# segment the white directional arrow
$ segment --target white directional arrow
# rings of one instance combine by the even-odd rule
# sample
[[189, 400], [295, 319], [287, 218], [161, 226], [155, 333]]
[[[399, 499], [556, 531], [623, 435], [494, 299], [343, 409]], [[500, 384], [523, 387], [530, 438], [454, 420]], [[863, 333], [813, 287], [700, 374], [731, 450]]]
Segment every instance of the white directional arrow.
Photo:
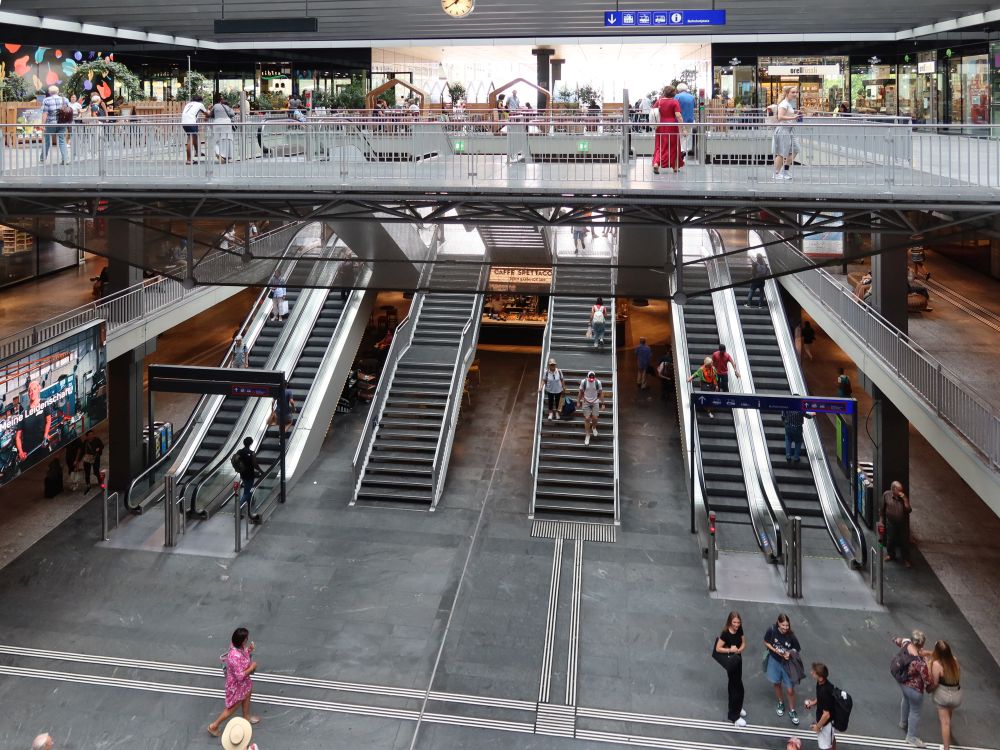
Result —
[[613, 26], [616, 22], [616, 17], [613, 13], [609, 13], [607, 17], [607, 23]]
[[699, 405], [704, 405], [706, 400], [704, 396], [700, 396], [697, 400]]

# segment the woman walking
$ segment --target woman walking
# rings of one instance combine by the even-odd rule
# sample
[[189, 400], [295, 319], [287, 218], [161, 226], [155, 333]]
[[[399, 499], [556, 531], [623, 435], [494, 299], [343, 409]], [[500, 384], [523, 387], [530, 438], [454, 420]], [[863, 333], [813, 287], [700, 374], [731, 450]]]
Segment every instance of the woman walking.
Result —
[[250, 703], [253, 685], [250, 677], [257, 669], [257, 663], [250, 658], [255, 648], [254, 642], [248, 642], [249, 634], [246, 628], [240, 627], [235, 630], [231, 639], [231, 646], [224, 658], [224, 664], [226, 677], [225, 694], [226, 707], [218, 717], [208, 727], [208, 732], [215, 737], [220, 736], [220, 725], [235, 712], [240, 707], [244, 717], [252, 724], [259, 724], [260, 718], [250, 713]]
[[[695, 380], [700, 381], [700, 390], [705, 391], [719, 391], [718, 375], [711, 356], [705, 358], [701, 367], [696, 370], [688, 377], [687, 382], [691, 383]], [[714, 411], [710, 408], [707, 409], [710, 418], [714, 418]]]
[[783, 613], [778, 615], [776, 622], [765, 632], [764, 641], [767, 652], [765, 672], [768, 681], [772, 683], [777, 701], [776, 712], [777, 716], [783, 716], [787, 705], [789, 717], [794, 726], [800, 723], [796, 713], [796, 701], [795, 686], [799, 680], [793, 678], [792, 669], [797, 667], [795, 676], [805, 675], [800, 656], [801, 649], [798, 639], [791, 629], [789, 617]]
[[232, 120], [236, 116], [234, 110], [225, 103], [221, 93], [215, 93], [214, 102], [209, 115], [212, 119], [215, 136], [215, 146], [216, 156], [219, 162], [225, 164], [233, 158], [233, 147], [234, 141]]
[[270, 289], [269, 294], [272, 301], [272, 308], [270, 320], [276, 320], [281, 323], [288, 312], [288, 305], [286, 299], [286, 294], [285, 283], [276, 269], [267, 283]]
[[549, 359], [548, 364], [541, 381], [539, 390], [545, 392], [547, 404], [548, 420], [560, 420], [559, 403], [565, 389], [563, 374], [558, 368], [555, 359]]
[[680, 105], [674, 97], [676, 92], [675, 86], [668, 85], [663, 88], [661, 96], [653, 106], [654, 110], [658, 112], [658, 123], [655, 135], [655, 145], [653, 157], [653, 174], [659, 174], [660, 167], [670, 168], [676, 173], [684, 164], [684, 157], [681, 151], [681, 138], [680, 125], [683, 121]]
[[728, 720], [738, 728], [745, 727], [747, 712], [743, 710], [744, 694], [744, 686], [742, 680], [742, 656], [746, 643], [740, 616], [736, 611], [729, 613], [724, 628], [716, 640], [713, 650], [713, 658], [726, 670], [728, 678]]
[[930, 688], [933, 692], [933, 701], [937, 707], [941, 730], [943, 750], [951, 750], [951, 725], [954, 709], [960, 706], [962, 701], [962, 694], [960, 682], [961, 668], [947, 641], [939, 640], [935, 645], [929, 663]]
[[603, 346], [608, 314], [607, 309], [604, 305], [602, 297], [598, 296], [595, 303], [592, 307], [588, 323], [591, 331], [595, 349]]
[[[919, 724], [924, 697], [930, 683], [930, 678], [923, 648], [925, 641], [924, 633], [915, 629], [909, 638], [895, 638], [894, 643], [901, 648], [900, 654], [892, 661], [893, 674], [900, 686], [902, 694], [899, 727], [906, 731], [906, 740], [909, 744], [919, 748], [925, 747], [925, 743], [918, 735]], [[898, 673], [895, 669], [897, 662], [900, 668]]]

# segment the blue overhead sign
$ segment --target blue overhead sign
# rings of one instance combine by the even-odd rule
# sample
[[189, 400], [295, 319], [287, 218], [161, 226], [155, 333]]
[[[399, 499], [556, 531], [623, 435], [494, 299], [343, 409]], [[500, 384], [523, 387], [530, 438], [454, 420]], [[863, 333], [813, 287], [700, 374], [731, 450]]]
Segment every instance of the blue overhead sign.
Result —
[[694, 403], [698, 408], [729, 409], [743, 408], [764, 411], [776, 411], [795, 410], [820, 413], [850, 415], [854, 414], [856, 400], [847, 398], [803, 397], [766, 394], [712, 393], [696, 392], [693, 396]]
[[636, 11], [606, 11], [604, 15], [604, 23], [606, 27], [641, 27], [720, 26], [726, 24], [726, 10], [642, 10]]

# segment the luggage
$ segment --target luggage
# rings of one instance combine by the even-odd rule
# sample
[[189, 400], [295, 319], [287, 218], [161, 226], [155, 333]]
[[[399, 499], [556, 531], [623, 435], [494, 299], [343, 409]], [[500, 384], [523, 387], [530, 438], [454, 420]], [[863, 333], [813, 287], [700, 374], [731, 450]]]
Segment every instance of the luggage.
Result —
[[561, 412], [562, 418], [570, 418], [576, 410], [576, 403], [574, 399], [568, 396], [564, 396]]

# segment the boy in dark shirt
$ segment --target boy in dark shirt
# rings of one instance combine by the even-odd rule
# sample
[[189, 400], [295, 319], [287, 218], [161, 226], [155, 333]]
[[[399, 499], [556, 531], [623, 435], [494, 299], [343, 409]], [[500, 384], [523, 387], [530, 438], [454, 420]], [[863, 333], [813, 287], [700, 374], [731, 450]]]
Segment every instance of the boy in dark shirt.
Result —
[[833, 687], [828, 681], [829, 671], [825, 664], [817, 662], [812, 664], [811, 674], [816, 681], [816, 699], [806, 699], [804, 704], [807, 709], [815, 707], [816, 721], [811, 727], [812, 731], [816, 732], [819, 750], [836, 750], [836, 743], [833, 724], [833, 717], [835, 705]]

